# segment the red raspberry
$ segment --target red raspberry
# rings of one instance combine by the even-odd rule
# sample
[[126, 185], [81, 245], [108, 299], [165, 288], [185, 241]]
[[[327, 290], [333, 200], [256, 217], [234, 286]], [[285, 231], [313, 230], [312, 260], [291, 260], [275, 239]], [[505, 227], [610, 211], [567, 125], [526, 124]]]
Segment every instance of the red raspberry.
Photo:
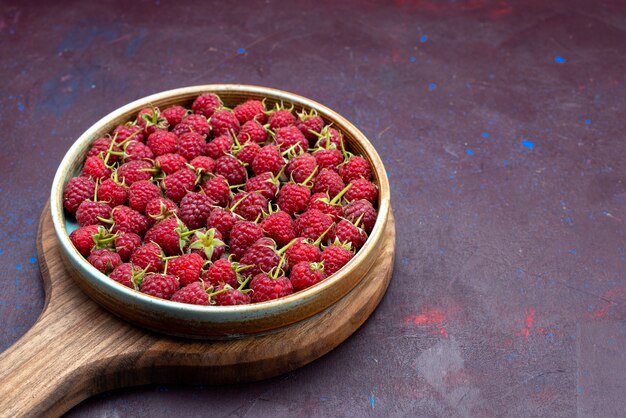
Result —
[[372, 230], [375, 224], [377, 216], [377, 213], [370, 202], [365, 200], [355, 200], [343, 208], [343, 216], [349, 221], [354, 223], [358, 221], [361, 216], [361, 220], [358, 226], [362, 226], [365, 231], [369, 234]]
[[255, 100], [249, 100], [245, 102], [238, 105], [234, 108], [233, 113], [241, 125], [251, 120], [256, 120], [261, 123], [265, 123], [267, 119], [265, 112], [266, 110], [264, 105], [261, 101]]
[[144, 160], [145, 159], [154, 159], [154, 154], [150, 148], [143, 143], [138, 141], [132, 140], [128, 142], [124, 148], [124, 162]]
[[151, 134], [148, 138], [146, 144], [151, 149], [155, 156], [173, 153], [175, 152], [178, 144], [178, 137], [174, 133], [162, 130], [158, 130]]
[[193, 160], [195, 158], [204, 154], [206, 143], [204, 137], [194, 132], [189, 132], [180, 135], [178, 141], [178, 153], [189, 161]]
[[122, 261], [118, 253], [116, 253], [107, 249], [99, 249], [91, 252], [91, 253], [86, 260], [102, 273], [107, 274], [111, 273], [115, 268], [122, 264]]
[[369, 162], [364, 158], [360, 156], [355, 156], [350, 157], [339, 169], [339, 173], [341, 177], [345, 183], [349, 183], [356, 179], [360, 178], [364, 178], [366, 180], [371, 180], [371, 168]]
[[233, 139], [228, 135], [223, 135], [215, 138], [209, 142], [205, 146], [205, 154], [210, 157], [216, 160], [226, 154], [230, 153], [234, 143]]
[[194, 253], [186, 254], [168, 260], [167, 265], [167, 272], [177, 277], [181, 285], [184, 286], [194, 282], [199, 281], [202, 268], [204, 261], [202, 257]]
[[331, 241], [337, 241], [343, 243], [350, 243], [352, 248], [356, 250], [360, 249], [364, 244], [367, 238], [367, 235], [363, 229], [358, 227], [346, 220], [340, 220], [333, 229], [330, 238]]
[[255, 120], [251, 120], [243, 124], [239, 131], [238, 136], [240, 143], [252, 142], [256, 143], [261, 144], [266, 142], [268, 138], [268, 133], [261, 123]]
[[352, 259], [354, 255], [348, 248], [337, 244], [333, 244], [325, 248], [322, 254], [322, 260], [324, 264], [324, 269], [328, 276], [329, 276], [335, 273]]
[[147, 274], [144, 278], [141, 284], [140, 289], [141, 292], [149, 295], [163, 299], [170, 299], [179, 289], [179, 284], [175, 276], [168, 274], [162, 274], [155, 273], [151, 274]]
[[262, 273], [255, 276], [250, 283], [250, 288], [253, 292], [251, 298], [252, 302], [257, 303], [277, 299], [281, 297], [287, 296], [293, 293], [293, 288], [290, 280], [283, 276], [277, 278], [273, 278], [264, 273]]
[[231, 131], [237, 134], [240, 128], [240, 124], [235, 115], [232, 111], [226, 110], [218, 110], [210, 117], [209, 124], [212, 132], [215, 137], [231, 133]]
[[132, 254], [131, 261], [133, 265], [143, 270], [150, 272], [158, 272], [162, 271], [163, 267], [162, 252], [160, 247], [154, 243], [150, 242], [140, 247]]
[[295, 220], [295, 230], [298, 237], [309, 238], [315, 240], [324, 236], [328, 236], [328, 232], [333, 224], [332, 218], [328, 215], [316, 209], [309, 209]]
[[377, 199], [378, 195], [378, 190], [376, 186], [371, 182], [363, 178], [359, 178], [351, 181], [351, 188], [346, 192], [345, 197], [347, 201], [359, 200], [362, 199], [370, 201], [371, 203], [375, 203]]
[[95, 180], [98, 179], [104, 179], [110, 177], [111, 173], [111, 169], [105, 165], [104, 161], [99, 157], [88, 157], [85, 161], [81, 175], [85, 177], [89, 177]]
[[97, 197], [100, 202], [106, 203], [112, 208], [116, 206], [123, 205], [127, 202], [128, 193], [126, 188], [113, 180], [114, 179], [105, 179], [99, 186], [97, 190]]
[[279, 247], [283, 247], [296, 237], [294, 223], [290, 215], [283, 211], [279, 211], [269, 215], [262, 221], [260, 225], [265, 235], [275, 241]]
[[209, 174], [214, 172], [216, 163], [211, 157], [205, 156], [198, 156], [193, 159], [189, 163], [194, 169], [199, 170], [203, 170], [203, 173]]
[[343, 214], [343, 209], [340, 203], [335, 202], [336, 199], [330, 199], [327, 193], [316, 193], [312, 195], [308, 205], [308, 209], [316, 209], [331, 216], [334, 222]]
[[137, 269], [130, 263], [124, 263], [115, 268], [109, 275], [110, 278], [127, 287], [137, 290], [143, 278], [143, 272]]
[[296, 183], [304, 183], [309, 178], [313, 178], [313, 173], [317, 170], [318, 166], [317, 160], [310, 153], [304, 153], [293, 158], [287, 165], [284, 173]]
[[204, 117], [209, 118], [214, 114], [216, 110], [221, 108], [223, 105], [221, 100], [216, 94], [210, 93], [206, 93], [201, 95], [195, 99], [192, 105], [192, 109], [194, 113], [204, 115]]
[[327, 126], [322, 131], [319, 136], [320, 139], [318, 140], [317, 145], [319, 147], [328, 149], [334, 146], [336, 149], [341, 150], [344, 142], [343, 136], [339, 131], [334, 128]]
[[236, 152], [236, 157], [241, 161], [246, 164], [251, 165], [261, 148], [259, 144], [252, 142], [248, 142], [240, 147]]
[[323, 169], [317, 176], [314, 185], [312, 189], [313, 193], [328, 193], [329, 197], [333, 198], [339, 194], [345, 187], [345, 185], [341, 177], [335, 171], [327, 169]]
[[273, 200], [278, 192], [278, 188], [280, 183], [278, 179], [273, 176], [272, 173], [267, 172], [256, 176], [251, 178], [246, 182], [245, 187], [245, 191], [250, 193], [255, 192], [259, 193], [268, 200]]
[[231, 211], [219, 207], [213, 209], [207, 220], [207, 228], [215, 228], [222, 235], [224, 239], [228, 239], [232, 228], [237, 221], [237, 218], [233, 215]]
[[205, 260], [209, 260], [214, 261], [220, 258], [224, 254], [226, 245], [224, 243], [222, 234], [214, 228], [207, 229], [200, 229], [194, 233], [189, 241], [188, 250], [192, 253], [194, 253], [200, 256]]
[[315, 158], [319, 166], [319, 169], [331, 169], [336, 171], [338, 166], [343, 163], [344, 159], [342, 152], [339, 149], [333, 148], [329, 149], [323, 149], [316, 151], [312, 154]]
[[254, 221], [260, 217], [265, 209], [267, 209], [267, 199], [259, 193], [240, 192], [233, 196], [232, 205], [232, 211], [247, 220]]
[[162, 187], [165, 191], [166, 197], [170, 199], [176, 203], [180, 202], [187, 192], [195, 190], [195, 185], [197, 178], [196, 173], [190, 169], [185, 168], [165, 177], [162, 182]]
[[206, 306], [210, 304], [209, 300], [209, 296], [206, 289], [204, 287], [203, 283], [199, 282], [194, 282], [187, 285], [182, 288], [174, 293], [171, 298], [171, 301], [189, 304]]
[[86, 258], [94, 247], [95, 245], [94, 236], [98, 236], [100, 226], [96, 225], [90, 225], [81, 227], [73, 231], [69, 236], [70, 240], [74, 246], [81, 255]]
[[216, 289], [217, 292], [225, 288], [227, 289], [223, 292], [217, 293], [214, 297], [215, 303], [219, 306], [230, 306], [250, 304], [251, 302], [251, 298], [249, 294], [245, 293], [238, 289], [232, 288], [231, 286], [227, 285], [223, 287], [221, 286]]
[[152, 176], [153, 165], [149, 162], [144, 160], [145, 161], [133, 161], [122, 164], [117, 170], [119, 181], [123, 182], [128, 186], [132, 185], [134, 182], [142, 180], [149, 180]]
[[327, 276], [324, 270], [323, 263], [317, 263], [301, 262], [292, 267], [290, 277], [294, 291], [299, 291], [310, 287], [325, 279]]
[[63, 198], [63, 204], [65, 209], [72, 214], [75, 213], [78, 208], [83, 201], [94, 197], [94, 195], [96, 184], [91, 178], [85, 177], [75, 177], [70, 179], [64, 189]]
[[206, 225], [208, 217], [212, 209], [213, 202], [210, 197], [202, 193], [188, 192], [181, 201], [178, 211], [178, 216], [185, 224], [190, 229], [197, 229]]
[[186, 166], [187, 160], [179, 154], [164, 154], [156, 157], [156, 167], [160, 170], [167, 175], [172, 174], [182, 169]]
[[184, 107], [177, 105], [165, 109], [161, 112], [161, 116], [165, 118], [169, 124], [170, 128], [173, 128], [180, 123], [187, 113], [187, 111]]
[[285, 256], [290, 266], [293, 266], [301, 262], [313, 263], [321, 261], [321, 252], [318, 245], [307, 239], [300, 238], [285, 251]]
[[259, 225], [249, 221], [238, 221], [232, 228], [230, 234], [230, 250], [235, 260], [239, 260], [247, 250], [252, 245], [264, 235]]
[[277, 175], [285, 165], [285, 161], [281, 154], [279, 149], [274, 145], [266, 145], [261, 148], [251, 164], [252, 170], [256, 176], [263, 173], [270, 172], [274, 175]]
[[285, 151], [293, 147], [294, 151], [299, 152], [308, 152], [308, 141], [299, 129], [295, 126], [287, 126], [285, 127], [279, 128], [276, 132], [274, 139], [281, 152], [282, 151]]
[[296, 122], [296, 117], [289, 110], [285, 109], [278, 109], [280, 110], [273, 111], [269, 117], [268, 120], [269, 127], [274, 130], [284, 127], [294, 125]]
[[202, 275], [202, 280], [214, 286], [222, 284], [227, 284], [235, 288], [240, 287], [237, 278], [237, 272], [238, 264], [234, 263], [227, 259], [219, 259], [210, 265], [207, 271]]
[[103, 137], [95, 140], [86, 155], [86, 158], [93, 157], [100, 157], [103, 161], [107, 156], [109, 157], [107, 161], [108, 164], [113, 164], [119, 161], [120, 157], [116, 155], [112, 154], [108, 154], [109, 149], [113, 152], [121, 152], [120, 148], [116, 145], [111, 146], [112, 138], [108, 137]]
[[292, 183], [285, 183], [280, 189], [278, 193], [277, 204], [279, 208], [292, 216], [303, 211], [306, 208], [311, 195], [309, 188], [303, 185]]
[[216, 176], [207, 180], [201, 187], [205, 194], [213, 201], [215, 205], [219, 206], [224, 207], [228, 205], [231, 199], [231, 194], [228, 182], [225, 177], [221, 176]]
[[136, 120], [136, 125], [142, 128], [146, 137], [153, 133], [158, 129], [162, 129], [165, 130], [169, 127], [167, 119], [161, 116], [160, 112], [158, 108], [144, 108], [139, 111]]
[[145, 210], [145, 214], [150, 224], [151, 225], [173, 216], [177, 213], [178, 208], [176, 204], [168, 198], [159, 197], [149, 201], [146, 206]]
[[230, 155], [224, 155], [216, 160], [216, 168], [215, 173], [220, 176], [223, 176], [227, 181], [229, 185], [240, 185], [245, 183], [247, 179], [247, 171], [245, 166], [236, 158]]
[[319, 134], [324, 127], [324, 121], [321, 117], [316, 114], [311, 114], [309, 115], [303, 115], [304, 117], [301, 116], [300, 120], [296, 122], [296, 125], [308, 141], [317, 141], [318, 137], [315, 133]]
[[112, 230], [114, 232], [131, 232], [140, 236], [144, 235], [148, 227], [148, 219], [140, 213], [129, 207], [121, 205], [112, 209], [112, 219], [114, 223]]
[[[251, 266], [246, 270], [245, 274], [253, 277], [262, 272], [268, 273], [273, 269], [277, 268], [281, 262], [281, 259], [273, 245], [269, 240], [260, 239], [247, 249], [245, 253], [241, 258], [241, 264]], [[268, 245], [267, 241], [269, 241], [272, 245]]]
[[128, 206], [141, 213], [145, 213], [146, 206], [150, 200], [161, 197], [161, 191], [159, 187], [150, 181], [142, 180], [133, 183], [129, 188], [128, 197]]
[[181, 222], [175, 218], [168, 218], [158, 223], [146, 232], [144, 239], [144, 242], [153, 242], [163, 249], [164, 253], [169, 256], [181, 254], [185, 243], [183, 238], [181, 235], [187, 231], [186, 228], [181, 227]]
[[190, 114], [183, 119], [172, 131], [175, 134], [179, 137], [183, 134], [189, 132], [194, 132], [204, 137], [206, 137], [209, 131], [209, 124], [207, 120], [203, 115], [195, 114]]
[[131, 256], [135, 251], [138, 248], [142, 245], [142, 241], [140, 236], [136, 234], [132, 233], [120, 233], [115, 239], [115, 251], [119, 254], [122, 261], [127, 262], [130, 260]]
[[115, 140], [116, 144], [120, 144], [124, 143], [128, 139], [135, 140], [141, 142], [145, 142], [145, 137], [141, 127], [133, 124], [127, 125], [120, 125], [115, 128], [113, 132], [113, 137]]
[[79, 225], [79, 226], [96, 225], [103, 225], [106, 223], [97, 218], [109, 219], [111, 215], [111, 207], [105, 203], [95, 202], [90, 200], [86, 200], [81, 203], [76, 212], [76, 219]]

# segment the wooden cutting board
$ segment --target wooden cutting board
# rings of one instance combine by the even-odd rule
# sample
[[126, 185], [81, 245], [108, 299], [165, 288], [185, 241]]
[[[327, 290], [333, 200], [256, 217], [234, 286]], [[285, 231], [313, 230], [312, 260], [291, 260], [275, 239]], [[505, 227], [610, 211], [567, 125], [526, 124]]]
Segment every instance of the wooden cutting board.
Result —
[[222, 384], [265, 379], [296, 369], [322, 356], [337, 346], [359, 328], [375, 309], [387, 289], [393, 268], [395, 241], [395, 225], [391, 214], [384, 234], [387, 243], [374, 266], [355, 289], [334, 305], [316, 316], [269, 335], [222, 341], [196, 341], [160, 335], [134, 326], [114, 316], [87, 297], [75, 284], [62, 262], [59, 246], [47, 205], [41, 216], [38, 233], [38, 251], [46, 297], [43, 312], [33, 327], [18, 341], [0, 356], [0, 415], [8, 417], [25, 416], [59, 416], [86, 398], [100, 392], [122, 387], [149, 384]]

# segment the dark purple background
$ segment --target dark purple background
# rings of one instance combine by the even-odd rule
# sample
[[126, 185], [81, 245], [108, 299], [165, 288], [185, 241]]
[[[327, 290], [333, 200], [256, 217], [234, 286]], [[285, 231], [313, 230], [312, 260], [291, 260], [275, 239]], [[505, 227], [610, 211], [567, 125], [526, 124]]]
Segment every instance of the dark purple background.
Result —
[[244, 83], [275, 87], [307, 96], [341, 112], [367, 135], [379, 151], [389, 173], [398, 232], [396, 262], [392, 284], [379, 309], [355, 335], [327, 356], [293, 373], [264, 382], [230, 387], [146, 387], [121, 390], [91, 398], [70, 411], [69, 416], [310, 416], [576, 416], [616, 416], [625, 410], [626, 282], [626, 112], [626, 6], [625, 2], [444, 0], [284, 2], [178, 2], [164, 0], [152, 2], [1, 2], [0, 41], [0, 142], [0, 349], [6, 349], [34, 323], [44, 304], [35, 251], [36, 226], [57, 165], [72, 142], [95, 121], [121, 105], [154, 92], [193, 84]]

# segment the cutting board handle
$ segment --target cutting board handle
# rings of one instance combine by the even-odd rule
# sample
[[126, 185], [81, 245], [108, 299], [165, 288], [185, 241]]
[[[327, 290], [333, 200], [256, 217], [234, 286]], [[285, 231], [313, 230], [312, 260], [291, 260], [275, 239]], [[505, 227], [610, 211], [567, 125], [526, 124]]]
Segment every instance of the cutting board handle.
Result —
[[0, 355], [0, 416], [13, 417], [48, 415], [57, 416], [68, 409], [64, 403], [73, 403], [75, 398], [84, 398], [83, 389], [92, 386], [81, 381], [96, 373], [100, 373], [101, 366], [92, 356], [89, 327], [97, 327], [97, 324], [89, 324], [89, 318], [82, 318], [71, 315], [63, 316], [62, 307], [48, 305], [39, 319], [27, 333], [11, 347]]

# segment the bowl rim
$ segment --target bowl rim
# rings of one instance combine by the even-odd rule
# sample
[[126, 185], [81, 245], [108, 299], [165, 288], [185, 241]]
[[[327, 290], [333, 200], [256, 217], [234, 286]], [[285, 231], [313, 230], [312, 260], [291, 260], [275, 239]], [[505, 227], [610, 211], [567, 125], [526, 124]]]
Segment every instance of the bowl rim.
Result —
[[[324, 291], [338, 281], [349, 275], [365, 257], [371, 256], [377, 242], [381, 239], [390, 209], [390, 189], [386, 171], [378, 153], [364, 134], [349, 121], [333, 110], [315, 101], [299, 95], [274, 88], [240, 84], [205, 84], [172, 89], [145, 96], [118, 108], [103, 117], [93, 124], [79, 136], [66, 153], [56, 172], [52, 185], [50, 199], [50, 208], [55, 231], [64, 252], [90, 274], [86, 280], [93, 280], [110, 292], [121, 292], [127, 297], [134, 298], [136, 302], [140, 302], [169, 311], [175, 309], [180, 312], [200, 319], [207, 314], [221, 316], [257, 316], [277, 308], [285, 308], [304, 304], [316, 294]], [[346, 265], [326, 279], [309, 288], [278, 299], [245, 305], [227, 306], [208, 306], [187, 304], [150, 296], [125, 286], [111, 279], [87, 262], [70, 241], [64, 222], [65, 214], [63, 207], [63, 190], [66, 183], [70, 178], [70, 167], [86, 144], [95, 139], [95, 134], [111, 121], [124, 114], [138, 110], [155, 102], [182, 95], [209, 93], [233, 92], [259, 94], [266, 96], [277, 97], [284, 101], [315, 110], [326, 118], [340, 122], [341, 129], [348, 132], [360, 145], [369, 158], [378, 181], [379, 201], [377, 218], [373, 229], [364, 245]]]

